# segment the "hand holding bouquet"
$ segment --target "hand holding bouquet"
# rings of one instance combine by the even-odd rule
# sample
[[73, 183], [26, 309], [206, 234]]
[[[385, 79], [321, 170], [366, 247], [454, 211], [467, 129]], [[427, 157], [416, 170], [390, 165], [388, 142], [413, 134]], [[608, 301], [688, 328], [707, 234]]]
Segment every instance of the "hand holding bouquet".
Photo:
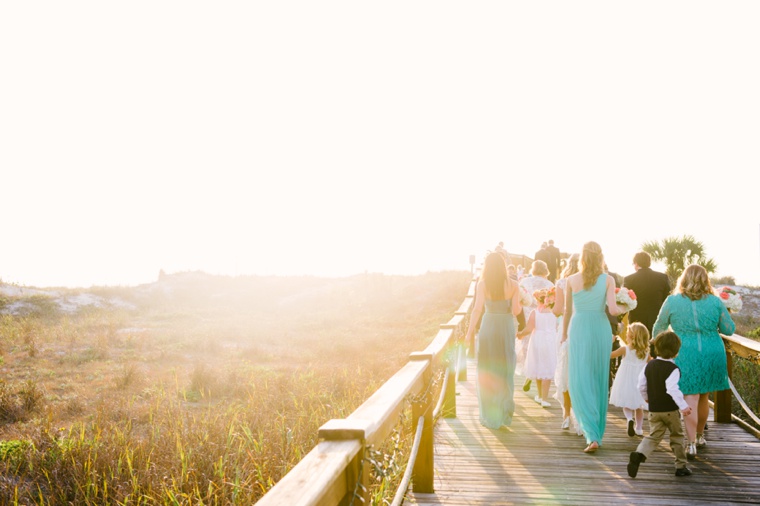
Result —
[[715, 289], [715, 294], [719, 297], [726, 307], [729, 312], [737, 312], [741, 310], [743, 303], [740, 294], [733, 289], [727, 286], [723, 286]]
[[524, 286], [520, 285], [519, 286], [520, 304], [523, 306], [532, 306], [536, 303], [533, 297], [527, 290]]
[[637, 307], [636, 295], [634, 291], [623, 287], [621, 288], [615, 288], [616, 303], [621, 306], [625, 307], [625, 312], [629, 312]]

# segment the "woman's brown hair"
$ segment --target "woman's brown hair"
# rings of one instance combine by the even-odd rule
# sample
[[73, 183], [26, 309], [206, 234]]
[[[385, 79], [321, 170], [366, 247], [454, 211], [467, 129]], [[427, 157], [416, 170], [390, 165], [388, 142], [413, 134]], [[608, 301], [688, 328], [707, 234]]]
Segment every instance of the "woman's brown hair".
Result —
[[511, 280], [507, 273], [507, 268], [505, 258], [499, 253], [494, 252], [488, 255], [485, 260], [482, 276], [485, 283], [486, 296], [492, 300], [503, 300], [506, 298], [505, 293], [505, 286], [511, 286]]

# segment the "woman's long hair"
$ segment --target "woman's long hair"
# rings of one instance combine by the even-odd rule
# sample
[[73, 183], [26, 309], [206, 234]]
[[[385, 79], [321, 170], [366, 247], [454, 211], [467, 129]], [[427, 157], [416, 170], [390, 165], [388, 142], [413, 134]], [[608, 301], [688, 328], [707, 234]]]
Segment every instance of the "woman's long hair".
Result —
[[568, 260], [566, 266], [560, 275], [560, 278], [564, 278], [568, 277], [573, 274], [579, 272], [579, 253], [573, 253]]
[[604, 259], [601, 247], [598, 243], [591, 241], [584, 244], [580, 258], [580, 271], [582, 274], [584, 289], [588, 290], [594, 286], [600, 274], [604, 273]]
[[692, 264], [687, 267], [679, 278], [676, 291], [692, 300], [698, 300], [709, 294], [713, 294], [713, 289], [710, 282], [708, 273], [704, 267], [696, 264]]
[[490, 254], [486, 257], [482, 274], [485, 284], [486, 297], [492, 300], [503, 300], [506, 298], [505, 291], [505, 286], [511, 286], [511, 281], [508, 275], [505, 258], [500, 253], [496, 252]]

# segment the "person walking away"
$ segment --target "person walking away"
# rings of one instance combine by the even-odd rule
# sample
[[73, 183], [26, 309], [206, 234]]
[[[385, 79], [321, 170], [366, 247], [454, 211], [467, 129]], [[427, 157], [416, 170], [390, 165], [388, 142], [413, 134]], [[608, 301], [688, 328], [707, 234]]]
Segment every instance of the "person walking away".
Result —
[[649, 435], [642, 440], [635, 451], [630, 453], [627, 471], [631, 478], [636, 478], [641, 463], [645, 462], [661, 441], [668, 430], [670, 437], [670, 444], [675, 456], [675, 476], [680, 477], [692, 475], [691, 471], [687, 466], [687, 461], [683, 446], [683, 432], [680, 415], [689, 416], [692, 411], [679, 388], [680, 370], [673, 360], [678, 354], [681, 344], [679, 337], [673, 331], [666, 331], [656, 336], [654, 343], [658, 357], [650, 361], [640, 374], [638, 383], [640, 392], [649, 405]]
[[688, 440], [687, 457], [693, 460], [697, 454], [697, 448], [705, 446], [704, 429], [709, 413], [708, 394], [712, 392], [729, 389], [726, 351], [720, 334], [731, 335], [735, 332], [736, 326], [723, 302], [714, 294], [706, 268], [693, 263], [685, 269], [678, 281], [675, 293], [667, 297], [663, 304], [653, 328], [655, 336], [669, 328], [681, 338], [681, 350], [675, 361], [681, 372], [679, 386], [692, 410], [689, 416], [683, 417]]
[[638, 385], [639, 376], [649, 360], [649, 346], [650, 334], [644, 325], [638, 321], [629, 325], [622, 345], [611, 353], [611, 358], [622, 357], [622, 359], [610, 391], [610, 404], [622, 408], [627, 420], [627, 433], [630, 438], [636, 435], [643, 435], [643, 420], [646, 403], [640, 392]]
[[554, 241], [550, 239], [548, 242], [546, 249], [546, 261], [549, 271], [548, 279], [554, 283], [555, 282], [560, 271], [561, 254], [559, 249], [554, 245]]
[[[650, 334], [653, 335], [653, 327], [663, 303], [671, 292], [670, 282], [667, 275], [651, 269], [651, 255], [644, 251], [639, 251], [633, 255], [633, 265], [635, 272], [625, 277], [623, 281], [623, 286], [634, 291], [637, 296], [637, 307], [628, 313], [628, 323], [639, 322], [645, 325]], [[650, 346], [650, 355], [654, 357], [654, 349]]]
[[612, 336], [610, 324], [605, 313], [605, 306], [609, 308], [610, 313], [615, 316], [626, 311], [624, 307], [616, 304], [614, 279], [604, 272], [604, 258], [601, 247], [598, 243], [591, 241], [584, 244], [580, 258], [580, 272], [568, 277], [565, 299], [565, 315], [563, 319], [563, 340], [568, 340], [568, 369], [569, 390], [574, 411], [587, 442], [586, 453], [593, 453], [600, 447], [606, 426], [609, 392], [609, 373]]
[[[561, 424], [561, 429], [568, 430], [572, 419], [577, 433], [580, 436], [581, 432], [573, 415], [572, 410], [572, 404], [569, 392], [568, 383], [568, 354], [567, 350], [568, 346], [566, 339], [560, 339], [558, 351], [557, 367], [554, 380], [555, 384], [555, 398], [563, 406], [563, 420]], [[569, 257], [568, 261], [557, 282], [556, 287], [555, 304], [553, 308], [553, 312], [558, 318], [558, 329], [562, 328], [567, 277], [579, 271], [579, 253], [574, 253]]]
[[486, 257], [482, 274], [476, 285], [475, 301], [466, 336], [467, 343], [472, 342], [478, 320], [481, 322], [476, 344], [477, 376], [477, 388], [480, 423], [486, 427], [498, 430], [511, 424], [515, 408], [514, 397], [515, 349], [515, 317], [521, 310], [517, 284], [508, 277], [506, 261], [502, 255], [495, 252]]
[[[528, 294], [532, 294], [537, 291], [543, 289], [548, 289], [555, 285], [547, 279], [549, 271], [545, 262], [541, 260], [534, 260], [531, 266], [531, 276], [525, 277], [519, 282], [520, 286], [526, 290]], [[516, 372], [519, 374], [524, 374], [524, 366], [528, 348], [531, 337], [529, 334], [517, 344], [517, 361]], [[523, 306], [523, 313], [527, 319], [531, 312], [537, 308], [537, 304], [533, 299], [534, 304]], [[527, 378], [523, 386], [523, 390], [527, 392], [530, 391], [531, 379]]]
[[520, 339], [530, 335], [530, 343], [528, 347], [524, 368], [525, 376], [535, 381], [538, 393], [534, 399], [538, 404], [545, 408], [551, 405], [548, 401], [550, 387], [556, 371], [557, 355], [557, 318], [551, 310], [554, 303], [554, 294], [545, 288], [532, 293], [538, 304], [537, 308], [530, 313], [525, 328], [516, 335]]

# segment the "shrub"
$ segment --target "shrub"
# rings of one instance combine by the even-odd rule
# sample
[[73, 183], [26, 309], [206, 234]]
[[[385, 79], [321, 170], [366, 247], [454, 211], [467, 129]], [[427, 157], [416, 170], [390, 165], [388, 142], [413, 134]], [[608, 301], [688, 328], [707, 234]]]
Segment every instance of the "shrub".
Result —
[[735, 278], [732, 276], [725, 276], [721, 277], [710, 278], [710, 281], [713, 287], [725, 285], [736, 286]]

